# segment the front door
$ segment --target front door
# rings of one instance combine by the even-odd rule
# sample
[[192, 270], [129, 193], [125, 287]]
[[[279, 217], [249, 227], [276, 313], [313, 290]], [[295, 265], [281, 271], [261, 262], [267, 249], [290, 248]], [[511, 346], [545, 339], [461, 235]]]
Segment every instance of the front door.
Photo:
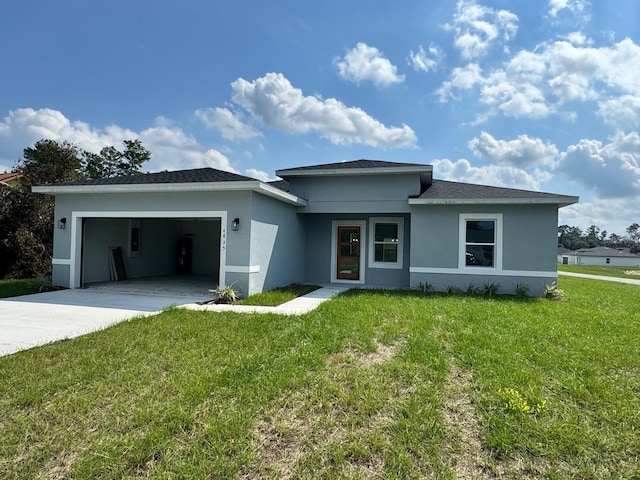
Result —
[[338, 226], [337, 231], [337, 262], [336, 275], [337, 279], [350, 280], [360, 280], [360, 244], [361, 230], [359, 226]]

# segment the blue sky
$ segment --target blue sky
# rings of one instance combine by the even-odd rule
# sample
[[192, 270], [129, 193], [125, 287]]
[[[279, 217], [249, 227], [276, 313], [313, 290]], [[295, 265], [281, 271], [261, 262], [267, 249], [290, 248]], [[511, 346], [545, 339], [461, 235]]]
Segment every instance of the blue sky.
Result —
[[640, 222], [640, 1], [553, 0], [532, 2], [498, 0], [398, 1], [366, 0], [309, 2], [294, 1], [150, 0], [91, 2], [75, 0], [4, 0], [0, 7], [0, 171], [11, 169], [25, 148], [42, 138], [67, 140], [93, 152], [108, 144], [120, 147], [123, 139], [139, 138], [153, 154], [146, 171], [210, 166], [264, 179], [274, 179], [275, 169], [364, 158], [433, 164], [435, 178], [580, 195], [580, 204], [560, 209], [560, 222], [585, 228], [592, 224], [621, 235], [630, 223]]

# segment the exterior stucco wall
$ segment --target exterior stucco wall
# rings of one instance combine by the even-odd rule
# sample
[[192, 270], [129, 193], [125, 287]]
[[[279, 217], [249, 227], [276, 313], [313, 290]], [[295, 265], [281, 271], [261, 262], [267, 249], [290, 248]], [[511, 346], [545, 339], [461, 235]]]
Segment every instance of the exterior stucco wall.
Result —
[[250, 274], [249, 294], [255, 293], [296, 282], [302, 282], [305, 277], [304, 247], [305, 239], [304, 223], [296, 207], [289, 205], [268, 197], [254, 193], [252, 203], [251, 236], [251, 254], [250, 265], [258, 266], [260, 271]]
[[[585, 256], [577, 256], [576, 264], [580, 265], [591, 266], [609, 266], [636, 267], [640, 267], [640, 257], [636, 258], [623, 257], [607, 257]], [[610, 258], [610, 263], [605, 262], [607, 258]]]
[[[451, 206], [417, 205], [412, 207], [411, 238], [411, 286], [430, 282], [438, 291], [453, 286], [465, 289], [472, 283], [478, 286], [488, 283], [498, 283], [503, 293], [513, 292], [517, 283], [527, 283], [533, 296], [542, 294], [543, 285], [557, 280], [557, 209], [555, 205], [519, 205]], [[487, 269], [467, 268], [458, 265], [460, 252], [459, 237], [460, 214], [502, 214], [502, 270], [493, 272]]]
[[[410, 227], [411, 221], [409, 215], [393, 213], [378, 213], [372, 214], [322, 214], [304, 215], [305, 219], [307, 235], [306, 248], [306, 283], [324, 284], [331, 283], [332, 251], [332, 224], [333, 220], [366, 221], [366, 226], [361, 241], [362, 249], [360, 254], [365, 256], [364, 285], [353, 283], [353, 287], [366, 286], [389, 288], [409, 288], [410, 236]], [[370, 226], [369, 221], [371, 217], [402, 217], [404, 221], [403, 244], [403, 264], [401, 269], [377, 268], [369, 266], [369, 246]]]
[[420, 179], [418, 174], [400, 174], [396, 175], [379, 175], [312, 177], [289, 178], [291, 193], [309, 201], [308, 206], [300, 209], [301, 213], [333, 213], [356, 212], [365, 214], [370, 213], [409, 213], [409, 207], [407, 200], [410, 195], [416, 195], [420, 193]]
[[[240, 192], [155, 192], [120, 194], [60, 194], [56, 196], [55, 220], [67, 217], [67, 225], [65, 229], [54, 229], [54, 277], [59, 285], [69, 286], [69, 265], [75, 263], [75, 259], [71, 258], [72, 231], [76, 231], [75, 240], [77, 250], [81, 241], [81, 231], [80, 220], [74, 229], [71, 224], [74, 212], [98, 212], [97, 216], [108, 216], [108, 212], [115, 212], [114, 217], [132, 218], [145, 218], [145, 215], [163, 218], [179, 218], [187, 222], [190, 212], [224, 212], [226, 216], [225, 232], [221, 235], [226, 243], [218, 248], [224, 247], [225, 266], [230, 274], [248, 267], [250, 258], [249, 248], [250, 242], [250, 228], [235, 233], [233, 237], [229, 237], [230, 223], [233, 218], [250, 218], [251, 210], [251, 191]], [[202, 268], [207, 274], [213, 270], [211, 257], [203, 263], [194, 249], [195, 261], [199, 263], [196, 269]], [[196, 227], [178, 222], [179, 228], [187, 228], [183, 233]], [[148, 240], [141, 238], [142, 249], [148, 248]], [[208, 235], [213, 227], [204, 227], [202, 233]], [[240, 287], [248, 290], [248, 280]], [[215, 248], [217, 240], [211, 244], [211, 248]], [[200, 251], [197, 242], [194, 247]], [[130, 212], [136, 212], [129, 217]]]

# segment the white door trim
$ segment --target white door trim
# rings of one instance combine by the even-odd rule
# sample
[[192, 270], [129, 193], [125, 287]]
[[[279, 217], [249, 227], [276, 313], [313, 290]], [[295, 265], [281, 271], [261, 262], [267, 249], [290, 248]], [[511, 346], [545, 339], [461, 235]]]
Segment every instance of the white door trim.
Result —
[[81, 269], [82, 261], [82, 218], [221, 218], [220, 239], [220, 250], [219, 255], [220, 261], [220, 266], [219, 281], [220, 285], [225, 285], [226, 265], [227, 211], [73, 211], [71, 217], [71, 239], [69, 284], [71, 288], [80, 288]]

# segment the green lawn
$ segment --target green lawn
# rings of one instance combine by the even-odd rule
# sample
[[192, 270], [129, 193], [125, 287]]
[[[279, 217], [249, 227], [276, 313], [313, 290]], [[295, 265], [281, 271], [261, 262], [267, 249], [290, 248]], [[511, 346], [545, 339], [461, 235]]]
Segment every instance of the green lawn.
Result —
[[36, 293], [40, 292], [40, 287], [44, 280], [27, 280], [19, 279], [17, 280], [0, 280], [0, 298], [4, 298]]
[[559, 282], [568, 300], [422, 295], [412, 292], [350, 291], [303, 316], [247, 315], [170, 309], [160, 315], [132, 320], [97, 333], [0, 358], [0, 478], [318, 478], [335, 479], [358, 478], [537, 478], [614, 479], [639, 477], [640, 435], [640, 308], [640, 287], [562, 277]]
[[[562, 271], [595, 275], [604, 276], [609, 276], [623, 278], [640, 279], [640, 267], [617, 267], [595, 266], [571, 265], [566, 265], [558, 264], [558, 270]], [[628, 273], [633, 272], [635, 273]]]
[[244, 299], [239, 300], [234, 304], [262, 306], [277, 306], [321, 288], [316, 285], [291, 284], [287, 286], [276, 288], [272, 290], [252, 295]]

